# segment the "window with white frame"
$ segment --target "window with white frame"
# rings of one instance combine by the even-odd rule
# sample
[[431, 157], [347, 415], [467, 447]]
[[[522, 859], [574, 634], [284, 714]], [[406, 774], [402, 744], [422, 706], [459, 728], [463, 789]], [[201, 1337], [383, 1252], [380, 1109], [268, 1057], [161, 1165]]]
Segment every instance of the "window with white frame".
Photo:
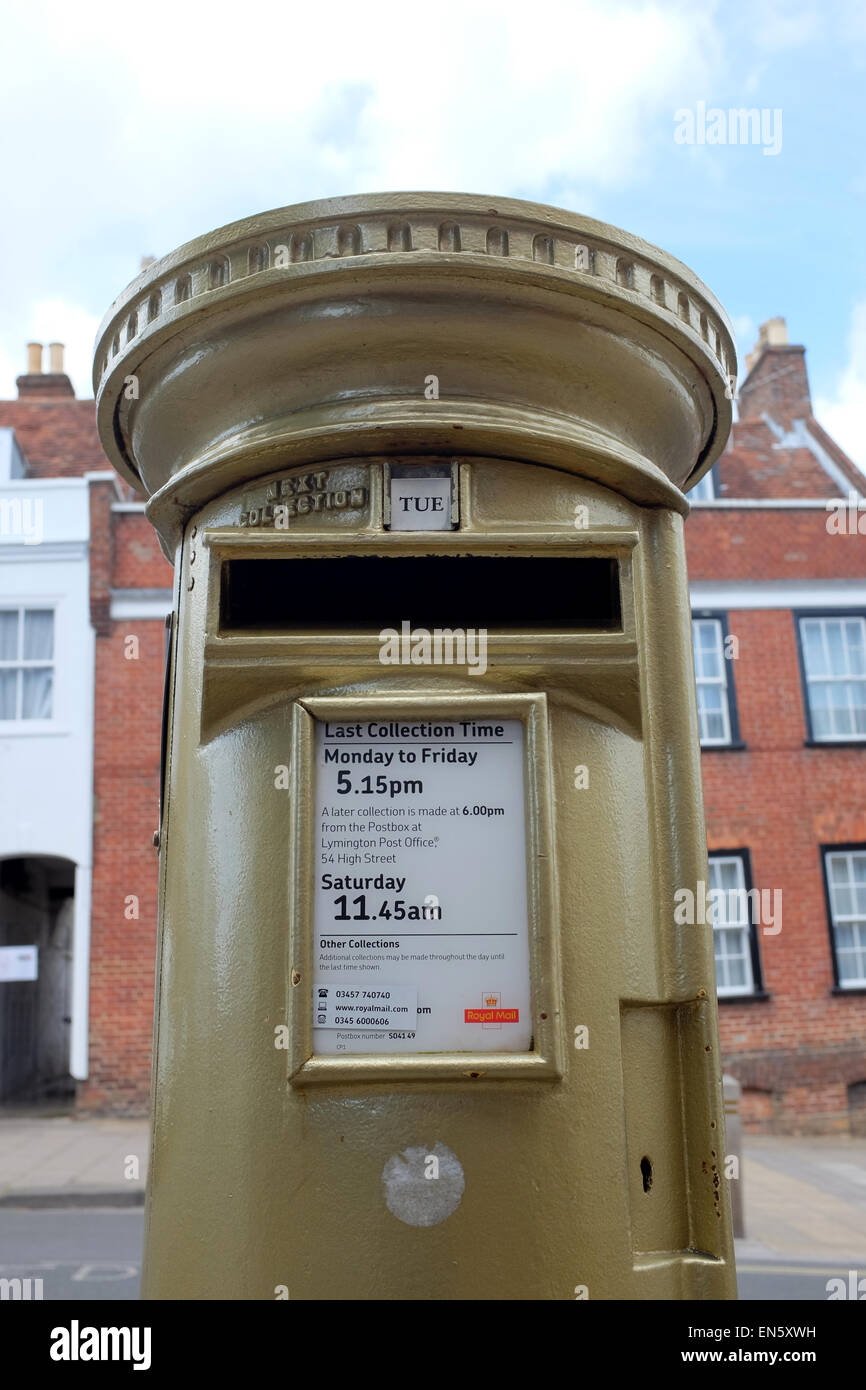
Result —
[[714, 470], [711, 468], [701, 479], [698, 483], [693, 486], [688, 493], [689, 501], [692, 502], [699, 500], [703, 501], [715, 499], [715, 490], [713, 474]]
[[863, 616], [801, 617], [800, 626], [804, 670], [812, 740], [829, 741], [866, 739], [866, 620]]
[[825, 850], [825, 862], [833, 941], [839, 987], [866, 987], [866, 848], [847, 850]]
[[717, 992], [720, 997], [755, 993], [756, 988], [752, 952], [753, 929], [750, 919], [750, 901], [746, 887], [744, 856], [738, 855], [710, 855], [709, 860], [709, 889], [715, 892], [713, 922]]
[[702, 745], [722, 745], [731, 743], [731, 724], [728, 677], [724, 652], [724, 634], [721, 620], [717, 618], [693, 619], [693, 641], [700, 739]]
[[0, 721], [47, 720], [52, 718], [54, 675], [54, 612], [51, 608], [22, 606], [0, 608]]

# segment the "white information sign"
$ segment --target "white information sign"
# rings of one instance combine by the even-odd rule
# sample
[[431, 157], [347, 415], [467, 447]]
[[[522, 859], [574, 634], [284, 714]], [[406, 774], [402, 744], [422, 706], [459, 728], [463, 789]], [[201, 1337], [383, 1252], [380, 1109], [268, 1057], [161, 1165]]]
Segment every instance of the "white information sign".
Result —
[[0, 982], [25, 981], [35, 981], [38, 977], [38, 948], [34, 946], [20, 946], [0, 947]]
[[353, 1053], [528, 1052], [531, 1035], [524, 786], [523, 723], [519, 720], [436, 718], [377, 718], [345, 723], [316, 721], [316, 825], [314, 1052], [320, 1055]]
[[391, 530], [451, 530], [451, 477], [404, 477], [391, 475]]

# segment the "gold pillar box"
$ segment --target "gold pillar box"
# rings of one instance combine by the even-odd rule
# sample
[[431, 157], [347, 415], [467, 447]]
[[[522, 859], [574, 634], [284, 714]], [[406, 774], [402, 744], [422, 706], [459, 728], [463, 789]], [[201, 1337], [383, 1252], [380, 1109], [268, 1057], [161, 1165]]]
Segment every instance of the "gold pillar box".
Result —
[[461, 195], [413, 194], [345, 198], [271, 211], [199, 239], [148, 267], [111, 308], [99, 335], [95, 366], [100, 436], [115, 466], [149, 495], [148, 512], [177, 570], [167, 731], [153, 1115], [144, 1290], [148, 1298], [531, 1299], [725, 1298], [734, 1296], [711, 926], [675, 923], [675, 893], [707, 877], [683, 536], [684, 490], [710, 467], [728, 437], [734, 348], [722, 308], [680, 262], [610, 226], [534, 204]]

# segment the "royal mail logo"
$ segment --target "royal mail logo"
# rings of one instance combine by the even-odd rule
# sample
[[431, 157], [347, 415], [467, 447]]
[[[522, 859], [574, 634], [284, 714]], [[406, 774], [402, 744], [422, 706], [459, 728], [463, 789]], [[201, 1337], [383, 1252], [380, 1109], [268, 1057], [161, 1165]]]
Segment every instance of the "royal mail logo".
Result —
[[493, 1026], [498, 1028], [504, 1023], [515, 1023], [519, 1021], [519, 1009], [501, 1008], [501, 994], [493, 991], [486, 991], [482, 997], [482, 1007], [478, 1009], [465, 1009], [464, 1014], [465, 1023], [479, 1023], [488, 1027]]

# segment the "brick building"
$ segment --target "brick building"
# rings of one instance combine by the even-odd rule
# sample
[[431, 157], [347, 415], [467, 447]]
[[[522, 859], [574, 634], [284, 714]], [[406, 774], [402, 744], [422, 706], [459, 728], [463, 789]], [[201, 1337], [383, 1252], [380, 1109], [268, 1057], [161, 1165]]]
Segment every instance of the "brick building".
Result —
[[[109, 469], [96, 432], [94, 401], [77, 399], [62, 366], [61, 345], [52, 345], [51, 371], [41, 371], [42, 348], [33, 344], [29, 372], [17, 380], [18, 400], [0, 403], [0, 440], [7, 462], [0, 488], [4, 524], [0, 542], [0, 635], [4, 619], [18, 645], [0, 649], [0, 677], [17, 686], [18, 707], [1, 708], [0, 733], [0, 756], [5, 794], [0, 822], [0, 946], [39, 941], [39, 978], [0, 984], [0, 1101], [25, 1102], [75, 1091], [80, 1107], [137, 1114], [148, 1104], [156, 929], [157, 853], [151, 842], [157, 823], [165, 613], [170, 610], [172, 573], [131, 489]], [[37, 622], [53, 630], [54, 648], [46, 640], [39, 669], [52, 684], [40, 709], [26, 706], [26, 682], [33, 682], [26, 644]], [[38, 1041], [46, 1015], [61, 1034], [59, 1045], [46, 1049]], [[37, 544], [19, 523], [36, 514], [43, 524]]]
[[765, 324], [739, 393], [739, 420], [713, 474], [701, 485], [686, 530], [695, 647], [711, 888], [762, 890], [762, 901], [726, 898], [715, 924], [721, 1039], [726, 1068], [743, 1084], [743, 1116], [751, 1128], [864, 1131], [866, 1092], [866, 501], [866, 479], [813, 419], [803, 347], [788, 345], [782, 319]]
[[115, 499], [108, 484], [101, 483], [91, 490], [92, 535], [100, 540], [93, 552], [91, 575], [91, 610], [95, 636], [94, 863], [90, 987], [90, 1064], [87, 1082], [79, 1091], [78, 1105], [91, 1110], [137, 1113], [148, 1105], [156, 946], [158, 853], [153, 841], [159, 818], [159, 773], [166, 636], [165, 619], [171, 608], [173, 574], [139, 503]]
[[[788, 345], [781, 319], [764, 326], [739, 394], [739, 415], [727, 450], [696, 492], [686, 531], [693, 609], [711, 889], [725, 891], [714, 925], [724, 1064], [744, 1085], [744, 1117], [754, 1128], [863, 1130], [866, 1119], [866, 506], [866, 479], [812, 418], [804, 348]], [[131, 1114], [147, 1108], [156, 927], [157, 857], [152, 841], [157, 822], [165, 615], [170, 611], [172, 574], [138, 501], [106, 467], [95, 431], [93, 401], [75, 401], [67, 377], [33, 371], [19, 379], [19, 400], [0, 404], [0, 428], [13, 431], [23, 480], [79, 478], [88, 493], [89, 621], [93, 637], [92, 891], [89, 915], [89, 996], [77, 994], [89, 1055], [72, 1066], [80, 1108]], [[0, 867], [11, 857], [0, 828]], [[0, 611], [11, 603], [0, 589]]]

